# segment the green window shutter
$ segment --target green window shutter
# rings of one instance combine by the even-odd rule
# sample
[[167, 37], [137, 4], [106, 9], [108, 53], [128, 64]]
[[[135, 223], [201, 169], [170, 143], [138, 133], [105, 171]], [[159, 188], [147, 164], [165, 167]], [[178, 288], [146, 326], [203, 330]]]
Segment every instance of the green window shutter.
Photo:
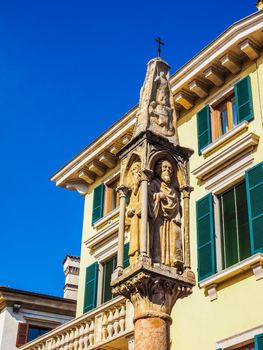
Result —
[[250, 169], [246, 172], [246, 184], [248, 204], [249, 221], [250, 229], [251, 250], [252, 254], [263, 251], [263, 236], [262, 232], [263, 222], [263, 169], [263, 162]]
[[130, 264], [129, 257], [128, 252], [129, 254], [129, 242], [127, 242], [124, 246], [124, 268], [128, 267]]
[[237, 114], [237, 119], [238, 123], [240, 123], [245, 120], [249, 121], [254, 118], [253, 117], [253, 106], [252, 102], [251, 87], [250, 78], [251, 77], [247, 76], [237, 83], [235, 84], [234, 89], [236, 102]]
[[201, 280], [215, 273], [216, 273], [216, 265], [215, 246], [214, 223], [213, 197], [210, 193], [209, 194], [204, 197], [196, 202], [196, 216], [197, 222], [198, 260], [198, 272], [199, 280]]
[[210, 112], [210, 108], [207, 104], [202, 110], [197, 113], [197, 120], [198, 140], [198, 147], [199, 155], [200, 155], [203, 148], [204, 148], [211, 143], [211, 127]]
[[85, 285], [84, 306], [84, 313], [89, 311], [96, 307], [97, 289], [98, 268], [98, 263], [96, 262], [86, 268], [86, 280]]
[[259, 334], [254, 337], [255, 346], [255, 350], [263, 350], [263, 333]]
[[112, 299], [113, 297], [111, 283], [111, 277], [116, 267], [117, 259], [115, 255], [114, 257], [106, 262], [103, 266], [103, 302], [106, 302]]
[[92, 216], [92, 224], [93, 224], [98, 220], [103, 217], [103, 211], [104, 193], [105, 185], [102, 183], [94, 189], [93, 205]]

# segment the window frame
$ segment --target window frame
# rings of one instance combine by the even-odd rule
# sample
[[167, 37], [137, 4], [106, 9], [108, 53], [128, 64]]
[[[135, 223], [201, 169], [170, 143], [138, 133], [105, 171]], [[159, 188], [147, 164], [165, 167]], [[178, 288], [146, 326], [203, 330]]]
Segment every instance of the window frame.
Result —
[[100, 305], [104, 304], [103, 297], [104, 297], [103, 293], [104, 281], [104, 264], [115, 256], [116, 256], [117, 259], [117, 247], [114, 247], [114, 249], [110, 249], [109, 253], [103, 257], [103, 258], [98, 261], [98, 267], [97, 286], [97, 290], [96, 307], [100, 306]]
[[[111, 184], [117, 181], [120, 181], [120, 171], [118, 171], [113, 174], [99, 184], [95, 187], [93, 189], [92, 211], [92, 226], [96, 227], [101, 224], [101, 223], [106, 217], [111, 215], [116, 211], [118, 210], [119, 206], [119, 198], [117, 194], [116, 199], [116, 207], [114, 208], [109, 209], [109, 204], [110, 198], [111, 198], [109, 189]], [[103, 187], [103, 190], [100, 197], [101, 201], [101, 202], [100, 206], [96, 206], [94, 203], [95, 199], [94, 200], [95, 196], [94, 192], [97, 188], [101, 188], [99, 187]], [[100, 214], [98, 219], [94, 219], [94, 211], [98, 208], [96, 207], [100, 207]]]
[[104, 301], [105, 295], [105, 277], [106, 273], [105, 268], [106, 264], [112, 260], [115, 261], [115, 265], [113, 262], [113, 272], [116, 268], [117, 264], [117, 251], [116, 253], [112, 255], [106, 259], [102, 262], [100, 262], [100, 263], [102, 267], [102, 276], [101, 293], [101, 304], [102, 304], [106, 303], [114, 299], [115, 297], [117, 297], [112, 295], [112, 298], [106, 301]]
[[119, 195], [116, 191], [115, 198], [115, 207], [112, 207], [112, 202], [113, 192], [115, 188], [111, 187], [113, 184], [117, 183], [116, 186], [117, 189], [120, 183], [120, 175], [118, 174], [104, 182], [104, 194], [103, 213], [103, 217], [107, 216], [119, 207]]
[[[236, 263], [229, 266], [228, 267], [224, 267], [224, 261], [223, 263], [224, 256], [222, 247], [223, 241], [223, 232], [222, 234], [223, 229], [221, 224], [220, 209], [220, 201], [219, 197], [243, 183], [244, 183], [246, 187], [246, 183], [245, 176], [242, 176], [239, 180], [234, 183], [229, 184], [228, 186], [219, 190], [215, 193], [212, 193], [213, 199], [214, 212], [215, 234], [215, 250], [216, 260], [217, 272], [223, 271], [228, 268], [235, 265]], [[253, 253], [250, 248], [250, 253], [249, 257], [250, 257], [254, 254]], [[246, 258], [236, 262], [238, 263], [244, 261]], [[249, 238], [250, 240], [250, 231], [248, 231]], [[248, 218], [248, 224], [249, 222], [249, 216]]]
[[27, 342], [33, 341], [34, 340], [43, 335], [43, 334], [39, 335], [35, 338], [30, 340], [29, 337], [30, 327], [32, 328], [44, 330], [44, 329], [48, 331], [44, 333], [45, 334], [49, 332], [53, 329], [55, 328], [51, 328], [47, 326], [43, 326], [29, 323], [28, 325], [27, 336]]
[[[234, 129], [238, 124], [237, 122], [236, 126], [233, 121], [233, 105], [232, 100], [236, 98], [234, 92], [234, 87], [231, 87], [231, 89], [228, 89], [221, 98], [217, 99], [213, 103], [209, 104], [210, 110], [211, 133], [212, 135], [212, 142], [216, 141]], [[223, 132], [221, 128], [220, 117], [220, 113], [219, 108], [226, 103], [227, 110], [228, 128], [227, 132]], [[236, 100], [235, 103], [236, 105]], [[236, 112], [237, 114], [237, 109]]]
[[[225, 137], [241, 124], [245, 121], [249, 122], [254, 119], [253, 99], [252, 87], [250, 73], [244, 77], [240, 77], [234, 81], [222, 91], [207, 101], [205, 105], [197, 113], [197, 134], [198, 152], [199, 156], [203, 155], [203, 151], [212, 144]], [[236, 126], [230, 121], [231, 127], [228, 131], [219, 135], [219, 128], [218, 117], [213, 118], [213, 110], [221, 103], [230, 96], [235, 97], [235, 104]], [[241, 85], [244, 90], [240, 90]], [[241, 92], [244, 92], [243, 97]], [[232, 109], [231, 114], [233, 117]]]

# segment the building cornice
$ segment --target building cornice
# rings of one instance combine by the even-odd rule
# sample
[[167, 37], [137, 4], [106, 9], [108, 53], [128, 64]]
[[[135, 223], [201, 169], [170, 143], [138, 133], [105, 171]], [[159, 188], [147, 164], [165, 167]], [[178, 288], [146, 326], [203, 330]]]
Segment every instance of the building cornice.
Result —
[[[187, 82], [189, 78], [193, 78], [196, 74], [200, 74], [209, 64], [223, 55], [229, 49], [234, 45], [241, 43], [243, 39], [252, 34], [263, 28], [263, 12], [259, 11], [248, 16], [236, 22], [227, 29], [209, 44], [190, 60], [172, 75], [170, 81], [173, 88], [173, 92], [180, 90], [183, 84]], [[256, 44], [262, 44], [262, 42]]]
[[0, 311], [9, 306], [13, 308], [14, 304], [20, 305], [21, 308], [49, 312], [71, 316], [75, 316], [76, 304], [76, 300], [67, 299], [60, 297], [52, 296], [44, 294], [37, 293], [19, 290], [7, 287], [0, 286]]

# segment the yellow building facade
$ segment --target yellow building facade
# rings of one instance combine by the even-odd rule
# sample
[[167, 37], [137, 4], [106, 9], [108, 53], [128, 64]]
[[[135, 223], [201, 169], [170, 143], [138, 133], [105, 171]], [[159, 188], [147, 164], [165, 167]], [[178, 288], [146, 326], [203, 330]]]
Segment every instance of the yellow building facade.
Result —
[[[263, 11], [259, 11], [235, 23], [174, 74], [170, 79], [178, 117], [178, 133], [180, 145], [194, 150], [189, 163], [190, 184], [193, 188], [190, 201], [190, 228], [191, 266], [196, 275], [197, 283], [191, 296], [176, 303], [172, 313], [173, 323], [171, 327], [171, 349], [237, 349], [242, 350], [263, 349], [263, 141]], [[58, 186], [77, 191], [85, 197], [84, 216], [76, 319], [31, 343], [21, 349], [133, 349], [133, 306], [122, 297], [114, 298], [111, 293], [110, 281], [112, 272], [116, 267], [116, 258], [118, 241], [119, 199], [116, 191], [120, 176], [120, 165], [117, 153], [131, 138], [136, 120], [137, 105], [52, 177]], [[124, 264], [128, 265], [129, 229], [125, 233]]]

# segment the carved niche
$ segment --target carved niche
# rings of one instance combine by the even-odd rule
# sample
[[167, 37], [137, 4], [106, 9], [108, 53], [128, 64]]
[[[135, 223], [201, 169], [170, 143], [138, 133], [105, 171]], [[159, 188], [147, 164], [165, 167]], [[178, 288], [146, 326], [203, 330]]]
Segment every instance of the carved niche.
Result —
[[141, 220], [141, 173], [142, 165], [141, 160], [139, 155], [133, 154], [128, 163], [126, 168], [125, 175], [125, 184], [128, 189], [128, 198], [126, 210], [125, 226], [129, 228], [130, 237], [129, 252], [130, 259], [130, 263], [133, 264], [139, 256], [140, 252], [140, 242]]
[[178, 167], [177, 163], [173, 157], [168, 154], [164, 155], [161, 151], [155, 158], [151, 165], [153, 172], [152, 180], [150, 181], [148, 193], [149, 198], [148, 202], [149, 204], [149, 232], [151, 249], [151, 256], [153, 263], [158, 263], [174, 267], [181, 271], [183, 268], [183, 252], [182, 241], [181, 218], [182, 211], [180, 203], [180, 192], [179, 188]]

